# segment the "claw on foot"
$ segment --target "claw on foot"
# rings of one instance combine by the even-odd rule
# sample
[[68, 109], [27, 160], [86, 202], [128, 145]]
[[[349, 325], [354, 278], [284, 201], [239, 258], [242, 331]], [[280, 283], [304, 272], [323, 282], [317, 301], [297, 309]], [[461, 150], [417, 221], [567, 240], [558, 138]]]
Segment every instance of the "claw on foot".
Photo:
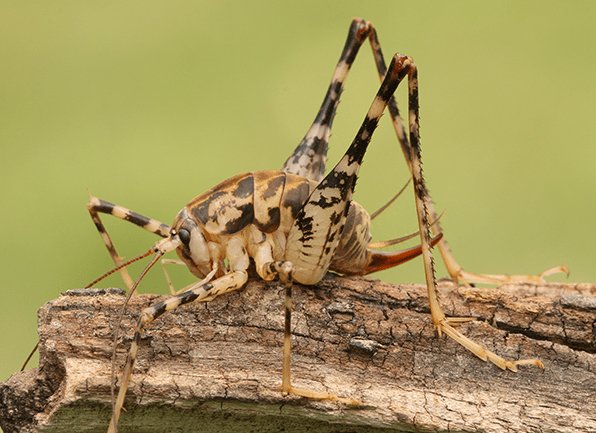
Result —
[[[450, 320], [447, 318], [438, 323], [437, 330], [440, 336], [442, 332], [443, 332], [455, 341], [470, 351], [479, 358], [485, 361], [488, 361], [496, 365], [503, 370], [507, 369], [514, 372], [517, 372], [517, 365], [533, 365], [544, 370], [544, 364], [538, 359], [508, 360], [490, 351], [462, 334], [449, 324]], [[462, 319], [468, 319], [466, 318], [456, 318], [455, 323], [462, 323]]]
[[569, 269], [565, 266], [555, 266], [557, 267], [550, 268], [537, 275], [516, 275], [494, 274], [477, 274], [459, 269], [452, 277], [456, 282], [467, 286], [471, 285], [472, 283], [491, 284], [510, 284], [514, 283], [539, 284], [547, 284], [545, 277], [562, 273], [569, 277]]

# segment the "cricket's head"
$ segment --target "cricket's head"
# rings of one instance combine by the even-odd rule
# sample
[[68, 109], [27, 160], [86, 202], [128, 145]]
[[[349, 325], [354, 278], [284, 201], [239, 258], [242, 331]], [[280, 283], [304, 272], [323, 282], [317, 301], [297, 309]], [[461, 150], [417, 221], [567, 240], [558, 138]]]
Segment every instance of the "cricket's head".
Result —
[[209, 251], [209, 247], [201, 226], [185, 208], [176, 217], [167, 236], [155, 243], [151, 248], [140, 255], [118, 265], [90, 283], [85, 287], [91, 287], [103, 279], [144, 258], [152, 255], [154, 257], [134, 283], [132, 290], [136, 289], [137, 286], [151, 268], [156, 263], [167, 253], [175, 250], [191, 272], [198, 277], [203, 278], [211, 271], [211, 255]]
[[169, 251], [175, 249], [179, 257], [187, 266], [191, 273], [200, 278], [204, 277], [212, 270], [212, 259], [207, 240], [202, 226], [187, 208], [183, 208], [178, 214], [173, 222], [170, 237], [161, 241], [168, 247], [167, 240], [177, 245]]

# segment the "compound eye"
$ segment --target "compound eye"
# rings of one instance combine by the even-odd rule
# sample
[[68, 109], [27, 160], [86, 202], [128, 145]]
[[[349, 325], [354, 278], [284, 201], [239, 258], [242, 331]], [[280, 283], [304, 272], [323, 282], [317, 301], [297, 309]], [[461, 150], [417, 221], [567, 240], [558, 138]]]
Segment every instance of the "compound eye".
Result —
[[188, 245], [190, 241], [191, 236], [189, 231], [183, 228], [178, 231], [178, 236], [182, 243], [186, 245]]

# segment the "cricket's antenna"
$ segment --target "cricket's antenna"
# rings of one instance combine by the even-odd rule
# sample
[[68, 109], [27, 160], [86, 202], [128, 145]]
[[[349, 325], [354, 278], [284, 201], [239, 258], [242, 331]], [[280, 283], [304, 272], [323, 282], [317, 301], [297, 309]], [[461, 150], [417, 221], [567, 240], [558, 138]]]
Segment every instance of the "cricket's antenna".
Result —
[[372, 220], [373, 220], [380, 214], [390, 206], [405, 190], [412, 180], [410, 177], [407, 181], [399, 191], [386, 203], [374, 212], [370, 214], [371, 221]]
[[31, 351], [27, 358], [22, 365], [20, 370], [21, 372], [24, 371], [27, 365], [35, 353], [38, 349], [39, 345], [39, 339]]
[[135, 261], [154, 253], [156, 254], [151, 261], [144, 269], [134, 283], [129, 292], [122, 307], [114, 332], [112, 358], [111, 381], [111, 396], [112, 410], [115, 411], [115, 406], [116, 402], [115, 397], [115, 365], [120, 326], [126, 310], [129, 301], [138, 286], [147, 273], [164, 254], [165, 253], [157, 249], [158, 250], [152, 249], [131, 261]]
[[124, 263], [116, 267], [105, 273], [90, 283], [85, 286], [85, 289], [89, 288], [93, 286], [100, 281], [118, 271], [123, 268], [128, 266], [133, 263], [142, 259], [156, 252], [155, 248], [151, 248], [151, 249], [140, 255], [136, 257], [131, 259]]

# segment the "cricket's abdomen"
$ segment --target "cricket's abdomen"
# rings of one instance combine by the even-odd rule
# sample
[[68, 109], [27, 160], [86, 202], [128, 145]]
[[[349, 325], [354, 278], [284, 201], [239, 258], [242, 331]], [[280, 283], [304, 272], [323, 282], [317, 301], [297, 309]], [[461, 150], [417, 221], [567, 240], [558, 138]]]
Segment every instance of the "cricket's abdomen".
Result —
[[371, 218], [363, 206], [354, 201], [351, 201], [345, 224], [342, 230], [339, 243], [335, 251], [329, 267], [333, 271], [338, 272], [344, 275], [361, 275], [365, 274], [371, 258], [368, 246], [372, 238], [370, 231]]

